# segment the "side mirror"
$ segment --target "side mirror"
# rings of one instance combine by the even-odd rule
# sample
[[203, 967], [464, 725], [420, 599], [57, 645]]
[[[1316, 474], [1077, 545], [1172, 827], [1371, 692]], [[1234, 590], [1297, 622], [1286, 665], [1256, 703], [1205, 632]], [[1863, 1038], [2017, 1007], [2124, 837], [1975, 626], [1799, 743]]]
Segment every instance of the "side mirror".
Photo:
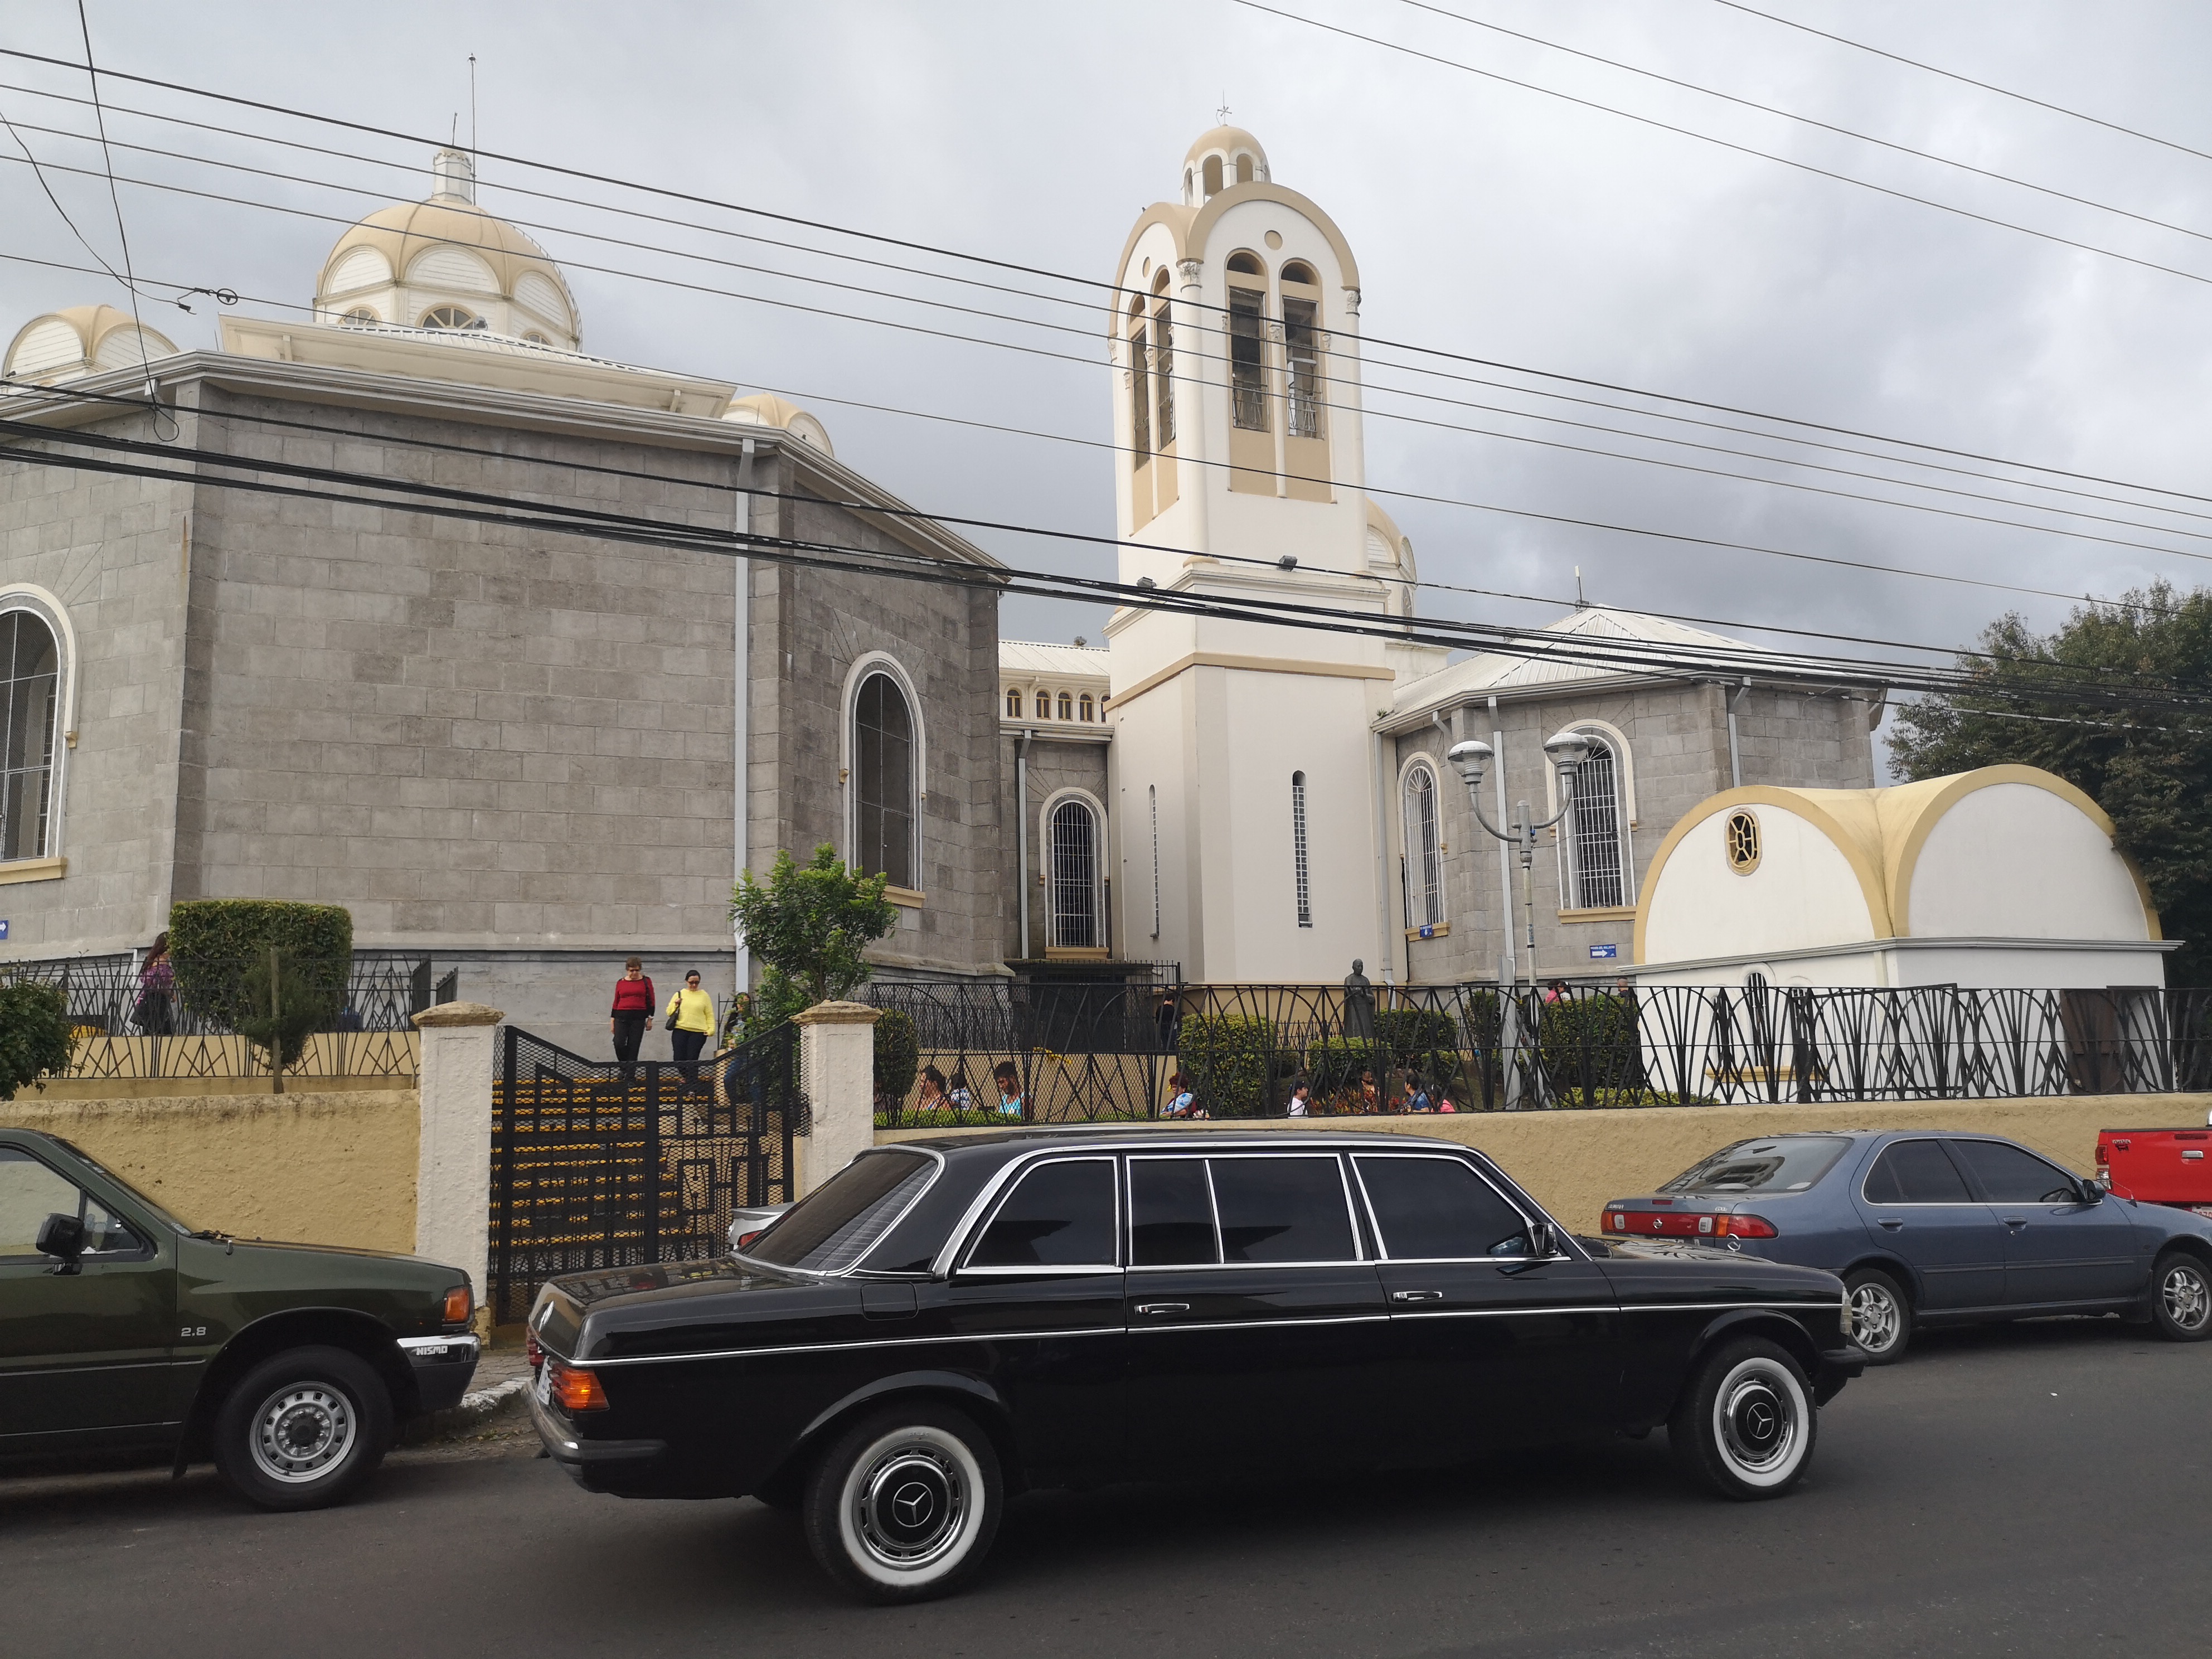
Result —
[[2086, 1206], [2094, 1206], [2101, 1203], [2106, 1191], [2094, 1178], [2082, 1178], [2077, 1183], [2081, 1202]]
[[83, 1246], [82, 1227], [76, 1216], [62, 1212], [49, 1213], [40, 1225], [34, 1241], [34, 1248], [40, 1254], [55, 1258], [65, 1272], [70, 1269], [82, 1253]]
[[1528, 1229], [1532, 1258], [1538, 1260], [1547, 1259], [1560, 1253], [1554, 1227], [1547, 1221], [1533, 1222]]

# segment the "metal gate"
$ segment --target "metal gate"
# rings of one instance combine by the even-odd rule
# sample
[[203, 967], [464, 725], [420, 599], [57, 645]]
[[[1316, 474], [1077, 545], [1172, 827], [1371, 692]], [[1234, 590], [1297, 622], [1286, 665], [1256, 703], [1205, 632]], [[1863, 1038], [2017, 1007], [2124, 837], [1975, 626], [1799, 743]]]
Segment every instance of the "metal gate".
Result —
[[793, 1200], [793, 1138], [807, 1130], [795, 1026], [787, 1025], [698, 1062], [695, 1083], [668, 1061], [637, 1061], [626, 1079], [616, 1061], [588, 1060], [512, 1026], [505, 1028], [494, 1097], [489, 1302], [497, 1325], [523, 1321], [540, 1285], [556, 1275], [725, 1254], [732, 1209]]

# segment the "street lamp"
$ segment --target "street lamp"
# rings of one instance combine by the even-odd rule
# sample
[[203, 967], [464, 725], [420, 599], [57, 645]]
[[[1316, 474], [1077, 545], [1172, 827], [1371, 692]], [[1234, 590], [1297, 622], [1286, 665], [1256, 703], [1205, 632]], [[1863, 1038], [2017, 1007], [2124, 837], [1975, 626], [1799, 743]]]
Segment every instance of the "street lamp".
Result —
[[1518, 848], [1530, 987], [1535, 983], [1535, 939], [1532, 868], [1536, 831], [1567, 821], [1566, 833], [1571, 837], [1575, 792], [1574, 771], [1589, 757], [1589, 739], [1572, 730], [1563, 730], [1545, 741], [1541, 748], [1558, 774], [1561, 810], [1546, 820], [1534, 821], [1528, 800], [1518, 802], [1517, 821], [1504, 830], [1492, 823], [1482, 808], [1480, 784], [1494, 755], [1491, 745], [1476, 738], [1462, 742], [1450, 749], [1449, 757], [1464, 780], [1477, 822], [1490, 836]]

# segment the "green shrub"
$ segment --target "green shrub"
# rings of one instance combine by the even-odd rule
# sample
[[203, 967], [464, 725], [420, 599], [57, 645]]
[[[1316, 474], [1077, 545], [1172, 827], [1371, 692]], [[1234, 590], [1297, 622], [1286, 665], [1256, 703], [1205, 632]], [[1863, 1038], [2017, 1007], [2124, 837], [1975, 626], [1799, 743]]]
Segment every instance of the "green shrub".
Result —
[[1176, 1062], [1199, 1106], [1215, 1117], [1263, 1115], [1270, 1108], [1271, 1071], [1282, 1052], [1273, 1022], [1251, 1016], [1193, 1013], [1185, 1015], [1180, 1029]]
[[1546, 1094], [1550, 1097], [1641, 1091], [1645, 1083], [1637, 1007], [1632, 998], [1609, 994], [1536, 1005], [1538, 1024], [1536, 1042]]
[[1450, 1050], [1457, 1048], [1458, 1023], [1450, 1012], [1442, 1009], [1397, 1008], [1379, 1011], [1375, 1018], [1376, 1039], [1398, 1056], [1412, 1056], [1437, 1049]]
[[42, 1079], [65, 1073], [71, 1061], [76, 1035], [67, 1018], [62, 990], [23, 979], [0, 983], [0, 1100], [10, 1100], [27, 1084], [43, 1087]]
[[280, 951], [274, 963], [266, 959], [248, 969], [239, 983], [247, 1012], [234, 1020], [234, 1029], [258, 1048], [281, 1092], [283, 1073], [299, 1060], [313, 1033], [334, 1027], [343, 1000], [343, 988], [334, 989], [320, 977], [285, 960]]
[[920, 1047], [915, 1023], [910, 1016], [898, 1010], [884, 1011], [873, 1030], [873, 1065], [875, 1093], [879, 1099], [902, 1102], [913, 1087], [920, 1067]]
[[[341, 1006], [351, 965], [353, 922], [343, 907], [272, 900], [190, 900], [172, 905], [167, 930], [179, 999], [185, 1006], [223, 1029], [241, 1030], [240, 1021], [267, 1017], [270, 1000], [266, 981], [269, 951], [277, 950], [285, 972], [297, 972], [310, 989], [329, 993]], [[258, 1003], [245, 983], [245, 975], [258, 970], [264, 976]]]
[[1364, 1073], [1372, 1071], [1380, 1087], [1390, 1066], [1390, 1052], [1382, 1042], [1349, 1037], [1332, 1037], [1316, 1043], [1308, 1050], [1308, 1077], [1316, 1100], [1358, 1089]]

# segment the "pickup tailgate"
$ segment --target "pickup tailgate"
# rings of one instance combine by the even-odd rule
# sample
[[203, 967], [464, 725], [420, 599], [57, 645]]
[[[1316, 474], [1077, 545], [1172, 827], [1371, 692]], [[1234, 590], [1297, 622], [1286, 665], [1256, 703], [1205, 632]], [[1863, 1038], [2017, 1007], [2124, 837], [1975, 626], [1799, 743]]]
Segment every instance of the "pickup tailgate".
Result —
[[2212, 1129], [2110, 1129], [2099, 1132], [2095, 1159], [2100, 1177], [2115, 1194], [2145, 1202], [2196, 1207], [2212, 1212]]

